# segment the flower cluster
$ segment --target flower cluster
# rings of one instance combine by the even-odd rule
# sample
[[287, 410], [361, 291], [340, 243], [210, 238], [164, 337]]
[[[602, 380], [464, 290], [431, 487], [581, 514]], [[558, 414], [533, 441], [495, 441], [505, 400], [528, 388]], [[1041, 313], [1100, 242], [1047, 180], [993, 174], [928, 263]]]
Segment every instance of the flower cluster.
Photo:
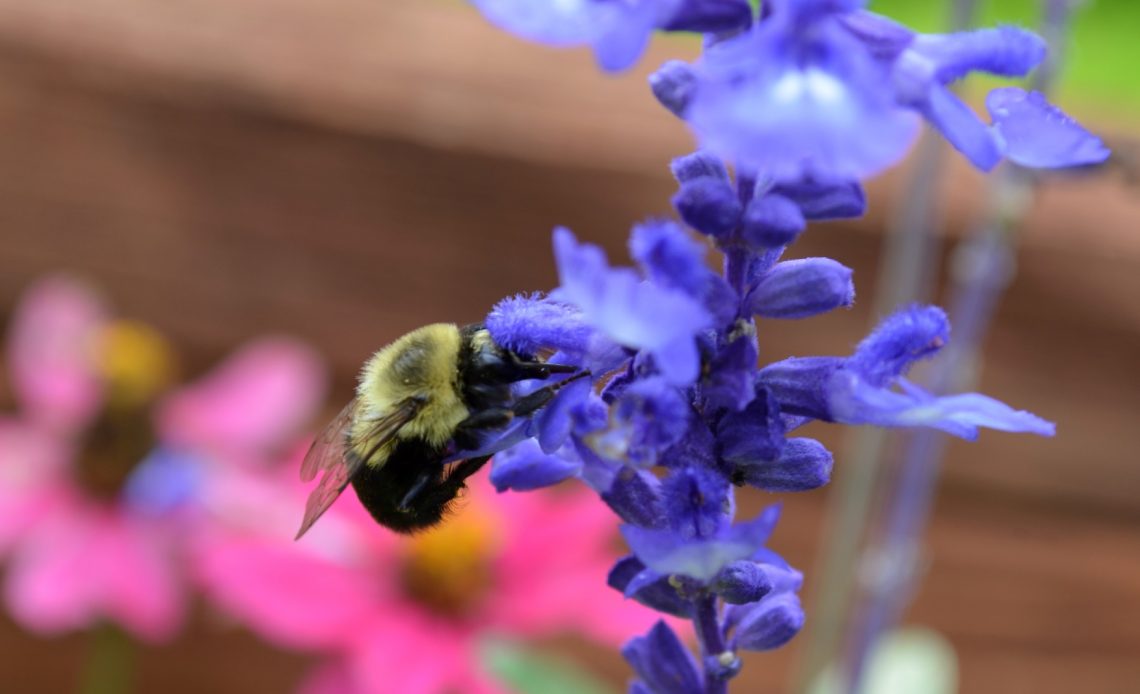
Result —
[[173, 352], [157, 332], [142, 324], [116, 319], [94, 291], [77, 281], [60, 275], [33, 284], [17, 308], [6, 340], [9, 371], [18, 412], [0, 414], [0, 557], [8, 565], [3, 595], [11, 616], [25, 628], [44, 635], [86, 629], [108, 622], [145, 641], [163, 641], [175, 636], [185, 614], [189, 588], [185, 570], [191, 537], [206, 524], [199, 493], [221, 470], [267, 467], [318, 408], [324, 387], [322, 364], [309, 348], [284, 338], [266, 338], [249, 344], [200, 381], [173, 389]]
[[374, 521], [350, 493], [314, 528], [312, 541], [294, 543], [291, 536], [306, 493], [295, 473], [309, 442], [300, 432], [321, 404], [325, 385], [322, 363], [308, 347], [287, 338], [262, 338], [245, 346], [204, 377], [176, 388], [173, 349], [146, 325], [118, 319], [94, 291], [75, 279], [55, 275], [33, 284], [17, 306], [4, 345], [15, 411], [0, 411], [0, 561], [4, 563], [3, 606], [20, 627], [45, 636], [112, 626], [141, 641], [166, 643], [177, 636], [195, 592], [205, 595], [210, 605], [275, 645], [319, 655], [323, 660], [299, 687], [306, 694], [366, 694], [370, 692], [504, 692], [483, 653], [487, 633], [518, 640], [575, 632], [614, 646], [653, 625], [653, 615], [605, 586], [615, 558], [613, 518], [588, 490], [497, 498], [485, 477], [469, 493], [457, 519], [411, 540], [377, 531]]
[[[780, 511], [772, 506], [750, 520], [737, 519], [733, 488], [746, 485], [770, 492], [806, 491], [828, 483], [834, 457], [819, 441], [793, 434], [809, 421], [890, 427], [929, 427], [972, 440], [980, 427], [1052, 436], [1053, 424], [980, 394], [942, 395], [928, 392], [904, 377], [914, 363], [934, 356], [950, 339], [949, 320], [937, 306], [905, 306], [883, 320], [848, 356], [792, 358], [761, 366], [756, 319], [801, 319], [853, 304], [852, 270], [828, 258], [781, 259], [810, 222], [862, 216], [866, 204], [860, 180], [900, 160], [925, 118], [976, 166], [987, 171], [1004, 158], [1018, 165], [1047, 168], [1098, 163], [1109, 155], [1099, 140], [1036, 94], [1010, 87], [992, 91], [986, 103], [993, 122], [986, 126], [947, 86], [975, 70], [1006, 76], [1024, 75], [1044, 58], [1044, 43], [1030, 32], [1012, 28], [925, 36], [864, 10], [861, 0], [777, 0], [757, 16], [736, 14], [742, 3], [727, 1], [632, 2], [599, 0], [547, 3], [477, 0], [476, 4], [497, 23], [527, 37], [554, 43], [592, 43], [607, 68], [621, 68], [639, 53], [650, 27], [671, 28], [671, 18], [721, 10], [734, 20], [706, 31], [704, 55], [693, 65], [672, 61], [651, 76], [650, 85], [661, 103], [690, 124], [705, 149], [673, 161], [679, 188], [672, 202], [682, 221], [705, 238], [701, 244], [674, 221], [652, 221], [633, 228], [628, 249], [638, 268], [613, 267], [599, 248], [579, 242], [568, 229], [554, 231], [554, 252], [560, 283], [553, 292], [505, 299], [485, 319], [495, 341], [523, 354], [552, 354], [550, 361], [578, 366], [592, 376], [564, 386], [546, 409], [502, 440], [515, 443], [494, 458], [491, 480], [499, 490], [531, 490], [576, 477], [592, 488], [623, 521], [622, 533], [631, 552], [610, 570], [609, 585], [655, 611], [692, 620], [701, 656], [694, 659], [664, 622], [622, 650], [638, 677], [629, 690], [640, 694], [721, 693], [740, 668], [739, 651], [777, 648], [793, 636], [805, 621], [797, 595], [803, 576], [765, 546]], [[546, 32], [566, 27], [568, 16], [605, 34], [556, 39]], [[723, 253], [723, 274], [705, 263], [708, 244]], [[618, 36], [625, 37], [625, 61], [606, 60]]]

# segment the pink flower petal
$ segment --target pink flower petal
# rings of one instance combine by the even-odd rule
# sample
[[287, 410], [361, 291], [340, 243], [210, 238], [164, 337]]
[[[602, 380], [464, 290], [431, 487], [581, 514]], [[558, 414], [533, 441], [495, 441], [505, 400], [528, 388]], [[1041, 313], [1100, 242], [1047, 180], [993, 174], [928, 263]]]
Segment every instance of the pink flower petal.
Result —
[[327, 560], [290, 543], [286, 536], [277, 540], [238, 538], [209, 543], [198, 552], [197, 571], [209, 597], [224, 610], [250, 628], [274, 642], [289, 647], [306, 649], [336, 646], [349, 638], [358, 628], [359, 623], [377, 610], [377, 594], [373, 577], [366, 571]]
[[62, 500], [61, 489], [64, 470], [70, 460], [70, 446], [45, 432], [14, 420], [0, 420], [0, 556]]
[[87, 628], [100, 619], [112, 619], [144, 641], [159, 641], [171, 637], [180, 624], [183, 612], [183, 596], [161, 536], [151, 528], [139, 526], [100, 511], [76, 507], [58, 514], [35, 529], [12, 557], [5, 595], [12, 615], [27, 628], [40, 633], [51, 634]]
[[101, 399], [101, 384], [96, 371], [100, 332], [108, 319], [105, 308], [91, 289], [70, 278], [58, 276], [39, 281], [27, 290], [16, 309], [9, 331], [9, 365], [14, 389], [28, 417], [44, 425], [66, 431], [76, 431], [90, 420]]
[[284, 338], [266, 338], [246, 345], [203, 379], [168, 398], [159, 409], [158, 426], [165, 442], [206, 447], [225, 452], [264, 453], [284, 444], [312, 419], [323, 400], [326, 383], [324, 366], [314, 351], [299, 342]]
[[371, 694], [386, 694], [390, 692], [404, 692], [420, 694], [443, 694], [450, 691], [470, 691], [461, 684], [472, 656], [467, 640], [446, 625], [414, 611], [395, 607], [389, 613], [375, 615], [370, 628], [361, 631], [349, 656], [354, 680], [361, 691]]
[[[173, 556], [176, 537], [159, 526], [157, 519], [138, 519], [118, 518], [116, 523], [107, 525], [108, 533], [104, 540], [103, 569], [107, 615], [144, 640], [154, 642], [167, 640], [177, 632], [183, 621], [185, 605], [184, 587]], [[156, 526], [143, 525], [153, 520]]]
[[298, 689], [298, 694], [366, 694], [357, 687], [351, 673], [346, 664], [337, 659], [319, 665], [307, 675]]

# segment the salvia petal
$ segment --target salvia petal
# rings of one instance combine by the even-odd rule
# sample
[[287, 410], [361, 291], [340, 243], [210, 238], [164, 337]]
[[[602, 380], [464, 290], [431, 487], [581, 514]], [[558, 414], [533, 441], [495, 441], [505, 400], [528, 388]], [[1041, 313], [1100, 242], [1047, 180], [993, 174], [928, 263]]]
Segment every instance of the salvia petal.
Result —
[[567, 229], [558, 228], [554, 235], [555, 252], [561, 283], [558, 296], [577, 306], [590, 324], [618, 344], [650, 351], [666, 379], [675, 384], [691, 383], [699, 373], [699, 358], [694, 339], [695, 335], [711, 325], [712, 319], [699, 302], [678, 290], [660, 287], [640, 280], [631, 269], [610, 269], [602, 251], [595, 246], [579, 243]]
[[1046, 45], [1043, 39], [1031, 32], [1014, 27], [1006, 26], [949, 34], [921, 35], [915, 38], [910, 48], [934, 65], [934, 78], [944, 84], [960, 79], [972, 71], [981, 71], [996, 75], [1011, 77], [1023, 77], [1044, 59], [1046, 52]]
[[589, 379], [577, 379], [561, 388], [552, 401], [543, 408], [536, 416], [536, 423], [538, 431], [538, 442], [544, 452], [550, 453], [562, 447], [574, 427], [573, 411], [582, 406], [592, 391], [592, 384]]
[[1038, 92], [1030, 92], [1014, 87], [994, 89], [987, 98], [986, 105], [993, 120], [993, 128], [997, 135], [1006, 158], [1022, 166], [1047, 169], [1080, 166], [1101, 163], [1109, 157], [1110, 152], [1100, 139], [1093, 135], [1059, 109], [1051, 104]]
[[903, 373], [915, 362], [933, 356], [948, 342], [950, 335], [950, 323], [944, 311], [936, 306], [913, 305], [899, 310], [882, 320], [872, 332], [860, 342], [848, 363], [848, 368], [858, 373], [872, 384], [882, 384]]
[[701, 680], [695, 660], [670, 627], [660, 620], [645, 636], [634, 638], [623, 647], [622, 655], [654, 694], [702, 694]]
[[870, 424], [886, 427], [904, 427], [923, 426], [935, 428], [968, 440], [976, 439], [980, 427], [1012, 432], [1031, 433], [1044, 436], [1052, 436], [1056, 430], [1053, 424], [1027, 411], [1015, 410], [997, 400], [980, 394], [970, 393], [938, 397], [907, 383], [902, 392], [872, 385], [848, 370], [841, 370], [834, 375], [830, 391], [830, 408], [834, 420], [851, 424]]
[[661, 612], [683, 618], [687, 618], [691, 615], [692, 607], [691, 601], [683, 597], [670, 582], [668, 577], [646, 568], [636, 557], [630, 555], [618, 560], [607, 576], [607, 585], [651, 608]]
[[702, 581], [709, 581], [725, 566], [731, 562], [749, 557], [765, 543], [775, 525], [779, 515], [778, 505], [767, 509], [756, 519], [727, 527], [710, 537], [685, 539], [672, 530], [654, 530], [628, 525], [622, 526], [621, 531], [632, 551], [647, 567], [664, 574], [678, 574]]
[[515, 296], [499, 301], [485, 319], [485, 326], [498, 344], [521, 354], [532, 355], [544, 349], [557, 349], [580, 359], [588, 352], [594, 330], [586, 321], [581, 311], [571, 305], [555, 302], [536, 294]]
[[575, 459], [555, 454], [544, 453], [535, 439], [527, 439], [493, 456], [490, 478], [497, 491], [502, 492], [506, 490], [525, 491], [537, 489], [555, 484], [578, 474], [582, 467], [581, 462]]
[[935, 85], [929, 89], [926, 101], [915, 106], [952, 146], [968, 158], [975, 167], [983, 171], [991, 171], [1001, 159], [1002, 155], [998, 140], [993, 133], [964, 102], [945, 87]]

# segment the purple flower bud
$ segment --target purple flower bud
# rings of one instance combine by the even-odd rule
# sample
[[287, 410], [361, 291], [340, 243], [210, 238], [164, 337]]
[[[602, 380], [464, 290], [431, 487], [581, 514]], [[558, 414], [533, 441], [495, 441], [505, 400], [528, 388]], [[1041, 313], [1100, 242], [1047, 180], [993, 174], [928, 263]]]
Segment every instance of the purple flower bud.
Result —
[[761, 460], [775, 460], [785, 445], [785, 430], [776, 399], [767, 388], [757, 388], [754, 400], [742, 411], [726, 415], [718, 422], [716, 439], [721, 458], [734, 466], [749, 465]]
[[827, 183], [810, 180], [801, 180], [793, 182], [783, 182], [773, 188], [772, 194], [787, 197], [798, 205], [804, 217], [809, 220], [819, 221], [862, 217], [866, 210], [866, 197], [862, 186], [856, 181], [834, 182]]
[[736, 193], [728, 183], [718, 178], [700, 177], [682, 183], [680, 190], [673, 197], [672, 202], [681, 218], [690, 226], [703, 233], [716, 237], [726, 234], [736, 227], [740, 220], [742, 212], [741, 203]]
[[799, 206], [790, 199], [780, 195], [769, 194], [753, 197], [745, 211], [742, 221], [741, 237], [748, 243], [757, 248], [777, 248], [791, 244], [806, 227], [806, 220]]
[[700, 385], [705, 406], [713, 411], [722, 410], [737, 412], [747, 406], [755, 398], [754, 379], [758, 357], [758, 348], [753, 322], [741, 320], [730, 335], [728, 343], [716, 352]]
[[686, 0], [664, 28], [670, 31], [685, 31], [703, 33], [720, 33], [747, 28], [752, 22], [752, 8], [748, 0]]
[[691, 66], [679, 60], [669, 60], [649, 76], [649, 83], [652, 93], [663, 106], [678, 117], [683, 117], [693, 97], [697, 84], [697, 76]]
[[670, 473], [662, 484], [663, 505], [670, 528], [684, 538], [713, 536], [730, 522], [734, 508], [732, 504], [729, 483], [722, 475], [710, 469], [693, 466], [676, 470]]
[[663, 621], [658, 621], [647, 635], [630, 640], [622, 649], [622, 655], [654, 694], [702, 694], [701, 678], [694, 657], [682, 644], [677, 636]]
[[722, 160], [714, 154], [705, 151], [699, 150], [698, 151], [675, 159], [670, 164], [671, 171], [676, 180], [682, 184], [700, 177], [710, 177], [720, 179], [726, 183], [730, 182], [729, 176]]
[[622, 467], [614, 478], [609, 488], [601, 493], [602, 500], [623, 520], [634, 525], [647, 528], [660, 527], [664, 521], [663, 505], [661, 498], [661, 484], [657, 478], [645, 470], [637, 470], [627, 467]]
[[854, 289], [851, 270], [830, 258], [808, 258], [777, 263], [761, 280], [748, 296], [749, 307], [752, 312], [768, 318], [805, 318], [838, 308], [852, 306], [854, 299]]
[[808, 438], [792, 438], [787, 440], [778, 456], [772, 460], [759, 457], [745, 458], [741, 457], [734, 460], [734, 471], [740, 480], [749, 485], [771, 492], [787, 492], [806, 491], [820, 487], [829, 481], [834, 460], [830, 452], [818, 441]]
[[746, 604], [759, 601], [773, 589], [773, 582], [759, 564], [749, 560], [741, 560], [730, 563], [721, 570], [713, 580], [710, 587], [715, 592], [729, 604]]
[[689, 426], [681, 440], [662, 454], [660, 464], [667, 469], [680, 469], [690, 467], [700, 467], [714, 469], [716, 465], [715, 440], [706, 423], [701, 418], [695, 417], [690, 420]]
[[826, 421], [832, 421], [827, 392], [833, 374], [844, 365], [845, 359], [837, 357], [813, 357], [799, 358], [793, 357], [769, 365], [760, 370], [757, 377], [757, 386], [767, 388], [779, 404], [781, 412], [809, 417]]
[[771, 650], [782, 646], [798, 633], [805, 621], [805, 616], [798, 597], [792, 593], [773, 593], [759, 602], [734, 609], [739, 611], [731, 643], [734, 648], [757, 651]]

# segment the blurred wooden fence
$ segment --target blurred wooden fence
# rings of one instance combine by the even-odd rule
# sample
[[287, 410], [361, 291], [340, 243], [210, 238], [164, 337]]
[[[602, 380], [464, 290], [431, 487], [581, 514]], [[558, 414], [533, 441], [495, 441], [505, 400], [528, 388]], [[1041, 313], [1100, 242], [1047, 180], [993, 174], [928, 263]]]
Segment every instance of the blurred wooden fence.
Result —
[[[655, 45], [643, 68], [618, 78], [600, 76], [585, 52], [559, 53], [521, 43], [486, 26], [472, 10], [445, 0], [274, 0], [146, 2], [142, 0], [0, 0], [0, 313], [8, 313], [19, 290], [40, 273], [69, 268], [100, 283], [124, 314], [151, 321], [174, 336], [187, 353], [187, 370], [199, 370], [244, 339], [267, 331], [300, 334], [329, 355], [344, 394], [358, 364], [373, 348], [414, 326], [434, 320], [474, 320], [504, 295], [553, 285], [548, 230], [563, 223], [622, 259], [626, 229], [639, 218], [669, 213], [668, 160], [692, 146], [683, 129], [651, 101], [643, 77], [667, 55], [692, 55], [695, 47], [683, 41]], [[988, 433], [977, 445], [954, 444], [930, 541], [935, 563], [909, 618], [942, 630], [960, 651], [963, 692], [1127, 692], [1140, 684], [1140, 279], [1140, 208], [1135, 190], [1102, 176], [1045, 188], [1028, 224], [1017, 277], [987, 347], [983, 390], [1059, 422], [1059, 437], [1050, 441]], [[242, 636], [196, 628], [186, 641], [147, 654], [142, 691], [279, 691], [302, 667]], [[861, 296], [872, 297], [882, 222], [898, 174], [872, 187], [872, 214], [860, 224], [820, 225], [792, 250], [797, 255], [830, 255], [854, 268]], [[18, 691], [65, 691], [81, 649], [79, 640], [33, 641], [5, 623], [0, 628], [0, 681], [30, 683]], [[871, 319], [863, 306], [802, 324], [764, 323], [764, 357], [848, 351]], [[789, 497], [776, 545], [810, 574], [826, 492]], [[950, 237], [969, 226], [983, 190], [979, 178], [957, 165], [944, 190]], [[753, 658], [737, 691], [782, 691], [793, 648]], [[594, 652], [598, 667], [623, 678], [623, 664]], [[815, 433], [838, 447], [837, 433], [822, 427]]]

